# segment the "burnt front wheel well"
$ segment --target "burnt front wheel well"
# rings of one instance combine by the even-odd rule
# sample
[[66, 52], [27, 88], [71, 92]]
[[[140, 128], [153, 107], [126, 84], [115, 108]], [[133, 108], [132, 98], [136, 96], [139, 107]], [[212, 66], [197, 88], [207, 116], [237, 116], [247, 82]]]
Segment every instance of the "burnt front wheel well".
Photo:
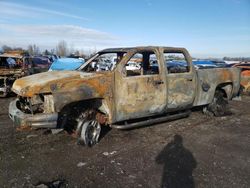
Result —
[[100, 107], [102, 103], [102, 99], [87, 99], [89, 100], [85, 100], [77, 101], [73, 102], [66, 105], [61, 109], [61, 112], [65, 111], [66, 109], [66, 111], [78, 108], [79, 109], [88, 107], [99, 108], [99, 105]]
[[100, 117], [101, 124], [102, 124], [106, 123], [103, 121], [106, 120], [106, 114], [100, 111], [99, 109], [102, 105], [103, 101], [102, 99], [89, 99], [91, 100], [86, 100], [78, 101], [65, 105], [59, 113], [58, 120], [58, 124], [57, 122], [58, 128], [63, 128], [70, 133], [74, 132], [75, 129], [78, 122], [78, 119], [81, 114], [82, 113], [87, 110], [89, 110], [91, 109], [97, 112], [98, 120]]

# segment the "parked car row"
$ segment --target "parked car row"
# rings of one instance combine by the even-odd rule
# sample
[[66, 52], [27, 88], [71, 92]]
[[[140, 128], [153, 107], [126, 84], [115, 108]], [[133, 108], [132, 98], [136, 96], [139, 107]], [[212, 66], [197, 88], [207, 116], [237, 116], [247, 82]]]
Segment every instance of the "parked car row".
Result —
[[79, 67], [84, 63], [84, 59], [68, 58], [60, 58], [55, 55], [34, 56], [30, 56], [22, 51], [8, 51], [10, 52], [1, 53], [0, 56], [0, 97], [5, 97], [11, 93], [11, 88], [15, 80], [22, 77], [43, 72], [54, 70], [75, 70]]
[[12, 84], [13, 84], [16, 79], [29, 75], [39, 73], [46, 71], [47, 71], [51, 64], [52, 63], [49, 58], [45, 57], [37, 56], [30, 56], [24, 52], [22, 51], [9, 51], [11, 52], [7, 52], [0, 54], [0, 97], [6, 97], [11, 91]]

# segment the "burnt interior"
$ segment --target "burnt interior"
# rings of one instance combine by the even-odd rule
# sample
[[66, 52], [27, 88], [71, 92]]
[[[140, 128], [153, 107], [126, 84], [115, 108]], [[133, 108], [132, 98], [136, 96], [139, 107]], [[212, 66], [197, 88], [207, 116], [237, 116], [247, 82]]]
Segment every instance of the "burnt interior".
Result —
[[7, 68], [5, 69], [12, 68], [22, 68], [23, 64], [23, 60], [21, 58], [9, 57], [0, 57], [0, 68]]

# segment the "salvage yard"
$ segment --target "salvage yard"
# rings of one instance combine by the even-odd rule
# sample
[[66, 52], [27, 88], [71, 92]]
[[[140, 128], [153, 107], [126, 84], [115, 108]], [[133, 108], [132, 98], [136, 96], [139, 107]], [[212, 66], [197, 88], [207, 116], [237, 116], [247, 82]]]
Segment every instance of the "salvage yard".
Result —
[[65, 133], [53, 134], [46, 130], [30, 130], [15, 131], [8, 116], [8, 103], [15, 98], [0, 99], [0, 169], [0, 187], [34, 187], [48, 184], [54, 181], [59, 181], [60, 187], [160, 187], [162, 183], [171, 187], [250, 187], [250, 113], [249, 109], [250, 101], [250, 96], [243, 96], [241, 101], [229, 101], [232, 115], [224, 117], [208, 117], [197, 111], [193, 112], [188, 118], [128, 131], [110, 130], [105, 130], [105, 135], [98, 144], [91, 148], [81, 146], [76, 144], [76, 139]]

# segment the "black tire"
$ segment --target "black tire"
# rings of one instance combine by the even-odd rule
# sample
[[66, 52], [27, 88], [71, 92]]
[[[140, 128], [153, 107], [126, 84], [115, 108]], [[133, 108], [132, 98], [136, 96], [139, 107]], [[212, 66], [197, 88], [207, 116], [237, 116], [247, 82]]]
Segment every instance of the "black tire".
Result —
[[226, 115], [228, 111], [227, 106], [228, 106], [228, 102], [224, 97], [224, 95], [222, 91], [218, 90], [216, 90], [214, 97], [212, 101], [207, 107], [207, 111], [211, 112], [214, 116], [218, 116], [217, 117]]

